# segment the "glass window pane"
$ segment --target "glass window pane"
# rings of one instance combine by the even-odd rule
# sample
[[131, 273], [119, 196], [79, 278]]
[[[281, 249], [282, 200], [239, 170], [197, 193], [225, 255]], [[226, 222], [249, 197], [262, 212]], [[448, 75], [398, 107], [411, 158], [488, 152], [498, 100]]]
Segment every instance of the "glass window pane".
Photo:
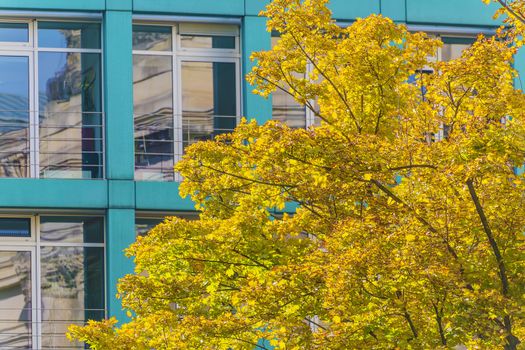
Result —
[[216, 49], [236, 49], [236, 41], [234, 36], [215, 36], [193, 35], [181, 35], [181, 47], [186, 48]]
[[136, 180], [173, 180], [173, 141], [174, 137], [173, 128], [173, 86], [172, 57], [158, 56], [134, 55], [134, 103], [135, 145], [135, 156]]
[[142, 236], [146, 235], [149, 231], [159, 224], [165, 219], [161, 218], [137, 218], [135, 223], [136, 233], [138, 236]]
[[133, 82], [134, 96], [134, 115], [165, 114], [173, 114], [173, 96], [172, 61], [171, 57], [163, 56], [133, 55]]
[[169, 154], [149, 153], [139, 153], [137, 152], [135, 156], [135, 177], [137, 180], [160, 181], [174, 181], [174, 158], [173, 153]]
[[0, 42], [29, 42], [29, 27], [28, 23], [0, 23]]
[[461, 56], [463, 51], [470, 47], [474, 42], [475, 38], [450, 37], [449, 37], [440, 37], [444, 44], [441, 50], [441, 61], [448, 61], [462, 57]]
[[[148, 218], [142, 217], [144, 218], [136, 218], [135, 225], [137, 235], [140, 236], [146, 235], [149, 231], [159, 224], [163, 222], [165, 218], [157, 217], [146, 217]], [[198, 220], [200, 215], [196, 212], [179, 212], [169, 216], [173, 216], [186, 219], [187, 220]]]
[[31, 226], [29, 218], [0, 218], [0, 237], [31, 237]]
[[82, 23], [60, 22], [38, 22], [38, 43], [39, 47], [54, 48], [76, 48], [97, 49], [101, 49], [101, 39], [100, 24], [96, 23]]
[[463, 51], [469, 47], [471, 46], [467, 44], [443, 44], [442, 51], [442, 55], [441, 60], [444, 61], [448, 61], [462, 57], [461, 56]]
[[49, 113], [96, 112], [101, 112], [101, 101], [100, 54], [92, 53], [41, 52], [40, 51], [38, 60], [39, 66], [39, 99], [41, 112]]
[[212, 139], [215, 135], [233, 130], [236, 126], [237, 102], [236, 79], [236, 69], [234, 63], [224, 62], [182, 62], [182, 112], [183, 142], [184, 146], [200, 141]]
[[41, 247], [41, 269], [42, 337], [42, 347], [50, 349], [71, 348], [85, 349], [83, 344], [72, 345], [65, 336], [69, 324], [76, 324], [83, 325], [89, 319], [99, 320], [104, 318], [105, 314], [104, 289], [104, 249], [88, 247]]
[[22, 56], [0, 56], [0, 170], [0, 177], [25, 177], [29, 176], [29, 84], [29, 58]]
[[0, 349], [32, 349], [32, 293], [31, 270], [31, 253], [27, 251], [0, 251]]
[[104, 222], [102, 218], [98, 217], [76, 217], [70, 216], [62, 217], [42, 216], [40, 222], [40, 238], [42, 242], [79, 243], [104, 243]]
[[296, 102], [294, 98], [282, 90], [279, 89], [272, 93], [272, 119], [287, 125], [292, 128], [306, 128], [306, 107]]
[[157, 26], [137, 25], [133, 25], [133, 50], [165, 51], [171, 51], [172, 47], [172, 27], [166, 26]]
[[[306, 107], [297, 102], [292, 96], [278, 88], [277, 90], [272, 93], [272, 119], [287, 125], [292, 128], [306, 128]], [[278, 37], [272, 37], [271, 40], [272, 47], [274, 47], [278, 42], [280, 38]]]
[[100, 54], [84, 53], [40, 52], [39, 57], [39, 74], [40, 110], [39, 114], [40, 134], [40, 173], [42, 177], [51, 178], [103, 178], [103, 135], [101, 105]]

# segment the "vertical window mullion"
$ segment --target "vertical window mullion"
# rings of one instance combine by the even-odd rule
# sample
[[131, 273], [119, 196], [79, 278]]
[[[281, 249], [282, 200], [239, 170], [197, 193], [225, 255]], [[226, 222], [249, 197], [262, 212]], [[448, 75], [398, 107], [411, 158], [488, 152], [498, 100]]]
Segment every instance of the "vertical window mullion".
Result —
[[[173, 112], [174, 120], [173, 118], [174, 136], [174, 164], [177, 164], [182, 158], [184, 145], [183, 144], [184, 137], [183, 136], [183, 127], [182, 105], [181, 70], [181, 63], [178, 56], [179, 44], [179, 37], [177, 25], [172, 26], [172, 62], [173, 72], [172, 76], [173, 106]], [[182, 179], [178, 173], [174, 173], [174, 181], [181, 181]]]
[[39, 82], [38, 75], [38, 25], [37, 21], [31, 21], [32, 28], [31, 32], [33, 45], [32, 48], [32, 57], [30, 78], [32, 86], [30, 98], [30, 104], [31, 108], [30, 117], [30, 131], [32, 143], [32, 162], [31, 166], [32, 176], [30, 177], [39, 178], [40, 176], [40, 154], [39, 150], [40, 146], [39, 137], [39, 105], [38, 92], [39, 88], [38, 86]]
[[242, 113], [242, 107], [243, 109], [242, 102], [242, 79], [241, 68], [240, 59], [236, 57], [235, 62], [236, 86], [236, 112], [237, 113], [236, 117], [235, 128], [239, 125], [240, 121], [240, 117]]
[[35, 290], [34, 294], [36, 294], [35, 301], [35, 306], [32, 308], [36, 309], [36, 327], [37, 345], [37, 349], [41, 349], [42, 331], [42, 312], [41, 289], [41, 268], [40, 263], [41, 259], [40, 248], [40, 216], [36, 214], [32, 219], [33, 234], [35, 235], [35, 240], [36, 244], [34, 249], [35, 261], [35, 278], [32, 285]]

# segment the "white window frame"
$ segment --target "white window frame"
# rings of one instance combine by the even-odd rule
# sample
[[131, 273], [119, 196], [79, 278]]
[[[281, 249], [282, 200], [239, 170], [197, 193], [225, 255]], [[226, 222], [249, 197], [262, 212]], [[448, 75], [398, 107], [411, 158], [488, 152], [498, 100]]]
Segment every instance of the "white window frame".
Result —
[[[236, 104], [236, 125], [240, 122], [242, 107], [241, 63], [241, 54], [240, 49], [241, 45], [239, 31], [230, 33], [219, 33], [211, 31], [204, 33], [195, 33], [195, 35], [210, 35], [235, 36], [235, 49], [222, 49], [182, 48], [181, 43], [181, 35], [192, 35], [192, 33], [179, 33], [179, 23], [174, 23], [143, 21], [134, 21], [132, 25], [167, 27], [171, 27], [171, 50], [162, 51], [144, 50], [133, 50], [133, 56], [137, 55], [146, 56], [167, 56], [172, 58], [171, 62], [172, 66], [172, 95], [173, 117], [172, 121], [173, 129], [173, 161], [175, 165], [182, 159], [184, 144], [183, 146], [182, 103], [182, 90], [181, 67], [181, 62], [222, 62], [235, 64]], [[183, 179], [180, 175], [174, 172], [174, 181], [179, 182]], [[138, 181], [149, 181], [147, 179]]]
[[[105, 133], [104, 95], [103, 87], [104, 79], [103, 40], [103, 24], [99, 21], [93, 21], [82, 19], [43, 18], [43, 19], [34, 18], [28, 19], [6, 18], [0, 18], [0, 23], [28, 23], [28, 42], [0, 42], [0, 56], [25, 56], [29, 57], [29, 65], [28, 69], [29, 79], [29, 164], [28, 178], [40, 178], [40, 168], [39, 107], [39, 79], [38, 58], [40, 52], [83, 53], [95, 53], [100, 55], [100, 61], [101, 101], [101, 112], [102, 144], [101, 155], [102, 163], [101, 171], [102, 175], [100, 179], [104, 179], [106, 166], [105, 153]], [[39, 47], [38, 40], [38, 22], [79, 23], [96, 23], [100, 24], [100, 37], [101, 49], [70, 48], [53, 48]]]
[[[41, 248], [46, 247], [75, 247], [86, 248], [91, 247], [102, 248], [104, 253], [103, 275], [104, 281], [107, 281], [107, 271], [106, 224], [104, 215], [80, 213], [60, 213], [50, 212], [50, 213], [30, 215], [16, 214], [0, 214], [0, 218], [30, 218], [30, 237], [0, 237], [0, 251], [27, 252], [31, 252], [31, 268], [32, 322], [32, 340], [33, 350], [41, 349], [42, 337], [42, 315], [41, 270]], [[42, 216], [47, 217], [94, 217], [102, 219], [103, 233], [102, 231], [103, 243], [78, 243], [42, 242], [40, 239], [40, 219]], [[104, 283], [104, 317], [107, 318], [107, 283]]]

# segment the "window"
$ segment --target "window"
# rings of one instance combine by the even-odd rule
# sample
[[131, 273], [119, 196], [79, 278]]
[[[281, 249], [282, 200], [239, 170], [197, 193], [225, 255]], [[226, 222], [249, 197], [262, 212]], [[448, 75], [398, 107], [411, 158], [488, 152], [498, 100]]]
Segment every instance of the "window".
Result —
[[172, 166], [182, 157], [185, 147], [198, 141], [209, 140], [219, 134], [232, 131], [235, 127], [240, 113], [239, 35], [237, 26], [212, 24], [181, 23], [177, 25], [134, 24], [133, 31], [134, 108], [135, 142], [135, 176], [137, 180], [170, 181], [177, 179]]
[[[272, 93], [272, 119], [287, 125], [292, 128], [305, 128], [314, 125], [319, 125], [320, 121], [310, 109], [299, 103], [289, 94], [278, 88], [276, 91]], [[279, 42], [279, 37], [272, 36], [271, 40], [272, 48]], [[310, 71], [313, 69], [312, 64], [309, 64], [306, 69]], [[317, 104], [314, 100], [313, 106], [317, 106]]]
[[[440, 36], [443, 43], [442, 47], [438, 49], [436, 60], [441, 61], [445, 62], [456, 59], [460, 58], [464, 50], [468, 49], [475, 41], [477, 39], [473, 37]], [[439, 141], [444, 139], [448, 137], [450, 132], [450, 125], [443, 124], [440, 128], [439, 132], [435, 135], [434, 140]]]
[[152, 229], [159, 224], [163, 222], [164, 218], [137, 218], [135, 222], [135, 228], [137, 236], [145, 236]]
[[105, 318], [104, 235], [103, 219], [98, 217], [57, 216], [0, 217], [0, 276], [0, 349], [84, 349], [84, 344], [72, 344], [66, 339], [65, 334], [70, 324], [83, 324], [89, 319], [101, 319]]
[[42, 21], [0, 22], [0, 111], [0, 177], [85, 178], [103, 178], [103, 127], [101, 73], [101, 38], [100, 25], [95, 23], [48, 22]]
[[475, 42], [476, 38], [472, 37], [462, 37], [442, 36], [441, 39], [443, 42], [443, 47], [439, 49], [438, 56], [439, 61], [449, 61], [461, 57], [462, 52], [471, 46]]
[[[148, 234], [148, 232], [156, 226], [164, 221], [164, 217], [160, 216], [144, 216], [140, 217], [137, 217], [135, 221], [135, 228], [137, 236], [143, 236]], [[182, 213], [177, 213], [171, 215], [190, 220], [196, 220], [199, 218], [198, 213], [194, 212], [190, 212]]]

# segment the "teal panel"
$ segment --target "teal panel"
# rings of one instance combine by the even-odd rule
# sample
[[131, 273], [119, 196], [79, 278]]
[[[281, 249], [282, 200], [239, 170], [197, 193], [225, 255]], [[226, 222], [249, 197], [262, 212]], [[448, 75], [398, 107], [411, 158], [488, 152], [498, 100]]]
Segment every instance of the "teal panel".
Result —
[[108, 203], [110, 208], [134, 208], [135, 204], [135, 185], [134, 181], [128, 180], [108, 180]]
[[[266, 30], [266, 19], [261, 17], [247, 16], [244, 19], [242, 35], [243, 49], [242, 57], [243, 71], [244, 76], [251, 71], [254, 64], [250, 60], [250, 56], [254, 51], [269, 50], [271, 47], [271, 35]], [[272, 112], [272, 105], [270, 99], [265, 99], [252, 93], [253, 87], [243, 78], [244, 113], [247, 119], [256, 119], [259, 123], [263, 123], [271, 118]]]
[[244, 0], [200, 0], [196, 1], [180, 0], [133, 0], [133, 7], [134, 11], [141, 12], [173, 13], [182, 14], [195, 14], [218, 15], [240, 16], [244, 15]]
[[499, 22], [496, 22], [491, 18], [498, 7], [495, 3], [488, 6], [483, 4], [481, 0], [423, 0], [406, 0], [407, 14], [407, 22], [412, 23], [452, 24], [459, 25], [473, 25], [490, 26], [498, 25]]
[[182, 199], [179, 194], [179, 183], [175, 182], [136, 182], [136, 206], [137, 210], [160, 210], [173, 211], [177, 210], [182, 211], [190, 211], [195, 210], [194, 203], [188, 198]]
[[72, 10], [95, 11], [100, 11], [105, 9], [105, 0], [0, 0], [0, 9], [14, 9], [19, 10], [23, 9], [38, 10], [56, 10], [65, 11]]
[[[328, 7], [332, 10], [334, 18], [342, 20], [350, 20], [359, 17], [365, 17], [372, 13], [380, 13], [380, 0], [331, 0]], [[258, 15], [259, 12], [264, 9], [265, 5], [271, 1], [267, 0], [246, 0], [246, 15]], [[398, 2], [398, 0], [382, 0], [388, 2]], [[399, 0], [400, 1], [404, 3], [404, 0]]]
[[106, 9], [109, 10], [130, 11], [132, 10], [133, 6], [133, 1], [131, 0], [106, 0]]
[[104, 61], [105, 67], [105, 96], [106, 124], [106, 175], [108, 179], [123, 179], [132, 180], [134, 176], [133, 111], [132, 48], [132, 12], [114, 11], [107, 11], [105, 15], [104, 37], [105, 41]]
[[133, 261], [124, 255], [124, 250], [135, 241], [135, 217], [134, 210], [130, 209], [111, 209], [107, 210], [106, 241], [107, 276], [107, 299], [108, 315], [111, 317], [116, 317], [118, 321], [124, 322], [128, 319], [122, 308], [120, 301], [116, 297], [118, 280], [127, 274], [133, 273]]
[[266, 5], [271, 2], [269, 1], [271, 0], [245, 0], [245, 14], [248, 15], [256, 16], [258, 15], [260, 11], [264, 10]]
[[398, 22], [406, 22], [406, 9], [405, 4], [406, 6], [405, 0], [381, 0], [380, 2], [381, 14], [386, 17], [388, 17]]
[[0, 179], [0, 207], [9, 208], [44, 208], [103, 209], [107, 207], [107, 182], [102, 180], [69, 180], [47, 179]]
[[378, 0], [331, 0], [328, 7], [332, 10], [334, 18], [340, 20], [349, 20], [366, 17], [371, 14], [380, 12], [380, 1]]

